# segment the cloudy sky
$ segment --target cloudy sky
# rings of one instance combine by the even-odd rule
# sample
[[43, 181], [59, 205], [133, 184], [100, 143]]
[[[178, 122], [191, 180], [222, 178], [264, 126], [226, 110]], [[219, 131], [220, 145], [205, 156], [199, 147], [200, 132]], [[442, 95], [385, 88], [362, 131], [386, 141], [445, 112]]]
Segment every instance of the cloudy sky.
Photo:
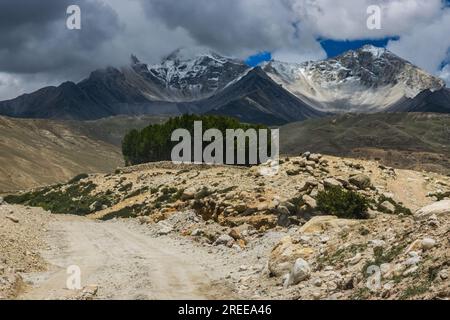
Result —
[[[383, 46], [434, 74], [443, 77], [450, 83], [450, 36], [450, 8], [447, 1], [441, 0], [38, 0], [0, 0], [0, 100], [12, 98], [20, 94], [32, 91], [46, 85], [56, 85], [65, 80], [78, 81], [87, 76], [91, 70], [109, 65], [118, 66], [127, 64], [132, 52], [146, 62], [155, 64], [165, 55], [178, 48], [198, 46], [207, 47], [224, 54], [244, 59], [263, 51], [263, 57], [287, 61], [300, 61], [322, 59], [369, 42]], [[66, 7], [76, 4], [81, 8], [81, 30], [68, 30], [66, 26]], [[381, 29], [367, 29], [367, 8], [371, 5], [378, 5], [381, 10]]]

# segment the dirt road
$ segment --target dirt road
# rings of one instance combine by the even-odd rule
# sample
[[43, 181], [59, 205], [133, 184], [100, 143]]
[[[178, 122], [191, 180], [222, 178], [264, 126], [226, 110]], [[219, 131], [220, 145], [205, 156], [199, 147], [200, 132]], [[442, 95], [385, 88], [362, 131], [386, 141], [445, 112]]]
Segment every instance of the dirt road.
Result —
[[95, 299], [198, 299], [231, 298], [230, 290], [214, 281], [214, 270], [207, 270], [198, 263], [198, 259], [193, 252], [166, 239], [153, 237], [143, 234], [121, 222], [99, 222], [78, 217], [62, 216], [50, 224], [47, 240], [49, 248], [41, 254], [51, 264], [49, 272], [28, 275], [25, 280], [31, 285], [19, 299], [69, 299], [81, 295], [80, 291], [68, 290], [66, 283], [69, 276], [67, 268], [74, 265], [81, 269], [81, 286], [99, 287]]

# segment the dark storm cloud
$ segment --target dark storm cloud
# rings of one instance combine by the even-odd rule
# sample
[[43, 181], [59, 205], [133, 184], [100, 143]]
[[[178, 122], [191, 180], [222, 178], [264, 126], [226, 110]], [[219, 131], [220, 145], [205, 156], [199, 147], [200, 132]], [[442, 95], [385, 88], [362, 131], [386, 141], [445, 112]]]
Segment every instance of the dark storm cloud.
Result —
[[244, 49], [255, 50], [266, 49], [270, 50], [288, 45], [296, 31], [294, 25], [290, 19], [290, 14], [287, 7], [283, 5], [282, 1], [276, 0], [263, 1], [257, 0], [249, 0], [245, 1], [239, 0], [185, 0], [181, 1], [151, 0], [147, 1], [143, 0], [143, 4], [149, 17], [153, 19], [158, 19], [163, 23], [172, 28], [183, 28], [200, 44], [213, 47], [223, 52], [230, 52]]
[[[120, 24], [116, 12], [102, 2], [86, 0], [41, 0], [37, 1], [21, 0], [1, 0], [0, 5], [0, 71], [14, 73], [32, 73], [58, 71], [74, 69], [81, 64], [88, 64], [96, 58], [91, 56], [105, 41], [111, 40], [120, 29]], [[80, 5], [82, 12], [82, 30], [67, 30], [66, 25], [67, 16], [66, 11], [68, 6], [73, 4]]]

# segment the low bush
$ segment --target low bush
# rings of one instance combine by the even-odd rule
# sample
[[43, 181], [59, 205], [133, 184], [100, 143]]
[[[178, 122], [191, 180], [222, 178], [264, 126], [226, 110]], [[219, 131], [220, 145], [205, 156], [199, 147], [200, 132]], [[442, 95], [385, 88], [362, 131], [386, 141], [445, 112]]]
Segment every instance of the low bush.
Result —
[[369, 207], [369, 200], [363, 196], [355, 192], [346, 190], [340, 187], [333, 187], [321, 192], [320, 191], [317, 197], [317, 206], [318, 210], [325, 214], [335, 215], [341, 218], [358, 219], [363, 219], [367, 216], [365, 214]]

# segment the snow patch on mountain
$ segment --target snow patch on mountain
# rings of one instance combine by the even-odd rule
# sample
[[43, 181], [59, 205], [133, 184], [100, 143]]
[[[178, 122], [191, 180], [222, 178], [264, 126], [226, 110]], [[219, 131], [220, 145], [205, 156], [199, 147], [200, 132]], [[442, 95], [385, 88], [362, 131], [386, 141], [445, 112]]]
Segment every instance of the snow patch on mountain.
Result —
[[355, 51], [349, 51], [335, 58], [321, 61], [298, 64], [273, 61], [265, 64], [263, 68], [273, 80], [282, 85], [301, 100], [312, 102], [314, 107], [322, 111], [345, 112], [370, 112], [383, 111], [401, 99], [406, 98], [414, 98], [421, 92], [425, 90], [436, 91], [442, 89], [445, 85], [444, 81], [430, 75], [419, 68], [402, 59], [385, 49], [372, 46], [365, 46]]
[[249, 68], [243, 61], [223, 56], [209, 50], [203, 51], [195, 48], [193, 49], [179, 49], [169, 55], [159, 64], [149, 66], [140, 62], [136, 57], [132, 58], [132, 64], [131, 68], [139, 75], [148, 82], [155, 83], [161, 87], [160, 92], [156, 95], [167, 101], [177, 102], [196, 101], [209, 97], [244, 75], [248, 72]]

